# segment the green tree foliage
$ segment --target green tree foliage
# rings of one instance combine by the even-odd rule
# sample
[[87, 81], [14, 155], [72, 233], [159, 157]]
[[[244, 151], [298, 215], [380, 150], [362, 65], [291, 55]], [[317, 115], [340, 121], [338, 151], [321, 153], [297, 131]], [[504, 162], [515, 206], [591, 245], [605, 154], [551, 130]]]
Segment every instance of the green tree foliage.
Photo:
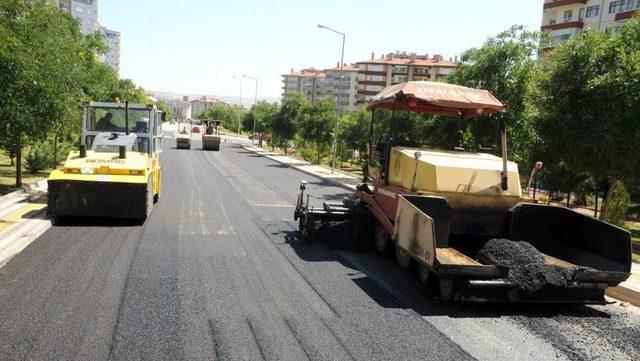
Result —
[[631, 204], [631, 200], [630, 195], [621, 181], [618, 181], [616, 184], [609, 211], [606, 220], [610, 223], [622, 227], [626, 225], [626, 220], [629, 209]]
[[67, 120], [78, 116], [78, 100], [83, 98], [82, 85], [84, 76], [82, 63], [95, 56], [89, 42], [85, 42], [77, 24], [76, 20], [60, 11], [48, 1], [0, 0], [0, 111], [1, 129], [0, 146], [5, 149], [12, 149], [16, 154], [16, 186], [21, 186], [21, 152], [23, 147], [36, 141], [45, 139], [49, 133], [58, 131], [63, 128]]
[[196, 119], [201, 119], [218, 120], [222, 121], [222, 127], [229, 130], [236, 130], [238, 121], [240, 116], [239, 111], [234, 107], [230, 105], [219, 103], [215, 103], [208, 108], [204, 111], [196, 115]]
[[[470, 133], [465, 136], [465, 148], [476, 149], [499, 144], [499, 126], [502, 122], [507, 126], [510, 156], [511, 159], [522, 165], [531, 161], [529, 151], [535, 138], [530, 119], [531, 119], [529, 103], [527, 98], [533, 88], [535, 76], [539, 70], [539, 62], [535, 57], [539, 44], [539, 37], [537, 33], [527, 31], [521, 26], [516, 26], [489, 39], [481, 47], [469, 49], [462, 54], [460, 67], [449, 77], [449, 82], [460, 85], [488, 90], [509, 108], [506, 112], [486, 117], [478, 117], [469, 122]], [[448, 129], [440, 129], [446, 132], [452, 131]]]
[[172, 108], [169, 104], [162, 100], [158, 100], [156, 103], [156, 107], [161, 111], [166, 114], [166, 121], [172, 120], [173, 116], [173, 112]]
[[595, 179], [608, 179], [609, 186], [601, 214], [601, 219], [607, 219], [607, 213], [618, 179], [631, 183], [640, 172], [640, 122], [640, 66], [640, 19], [636, 17], [623, 25], [618, 33], [589, 31], [549, 53], [545, 62], [547, 69], [540, 77], [539, 92], [536, 98], [539, 118], [535, 126], [546, 154], [553, 154], [555, 160], [570, 164], [574, 172], [588, 174]]
[[316, 163], [320, 164], [322, 154], [329, 149], [332, 139], [335, 122], [335, 102], [328, 100], [320, 100], [312, 104], [307, 104], [297, 122], [298, 134], [303, 144], [312, 144], [316, 153]]
[[294, 138], [296, 131], [296, 123], [307, 105], [308, 105], [305, 97], [301, 94], [296, 93], [289, 95], [280, 108], [271, 125], [272, 136], [271, 141], [273, 145], [284, 149], [286, 156], [290, 141]]
[[371, 120], [371, 114], [367, 111], [365, 107], [361, 107], [356, 110], [342, 115], [341, 120], [340, 119], [338, 138], [339, 142], [342, 146], [350, 151], [349, 157], [353, 159], [353, 152], [357, 150], [361, 154], [365, 153], [367, 149], [367, 145], [369, 141], [369, 128]]
[[[249, 111], [245, 113], [242, 120], [243, 128], [246, 130], [253, 132], [255, 124], [255, 132], [259, 134], [272, 133], [272, 127], [280, 109], [279, 105], [275, 103], [260, 102], [257, 104], [253, 105]], [[259, 141], [260, 147], [262, 144], [262, 137], [260, 137]]]
[[0, 0], [0, 148], [16, 155], [16, 186], [21, 186], [22, 164], [22, 149], [37, 142], [42, 142], [53, 136], [54, 154], [57, 153], [58, 137], [80, 127], [80, 105], [85, 101], [112, 101], [116, 97], [134, 102], [147, 102], [146, 92], [129, 80], [119, 80], [107, 65], [98, 60], [98, 55], [104, 52], [106, 48], [98, 35], [82, 36], [77, 20], [58, 9], [54, 2], [43, 0]]

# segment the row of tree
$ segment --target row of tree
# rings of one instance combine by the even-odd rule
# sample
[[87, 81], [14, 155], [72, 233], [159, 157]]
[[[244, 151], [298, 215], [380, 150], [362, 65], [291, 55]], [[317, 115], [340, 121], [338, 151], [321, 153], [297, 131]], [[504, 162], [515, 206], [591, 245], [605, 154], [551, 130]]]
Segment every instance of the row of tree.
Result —
[[[443, 117], [406, 113], [396, 113], [392, 125], [390, 111], [375, 112], [374, 137], [389, 133], [420, 145], [450, 150], [461, 142], [464, 148], [471, 151], [492, 149], [499, 154], [499, 126], [504, 123], [508, 130], [510, 158], [519, 164], [522, 175], [528, 175], [536, 161], [544, 161], [544, 166], [539, 179], [540, 183], [555, 199], [572, 199], [584, 205], [595, 200], [597, 213], [597, 199], [604, 198], [600, 218], [608, 219], [609, 206], [615, 193], [640, 203], [638, 176], [640, 172], [640, 73], [640, 17], [635, 17], [615, 31], [599, 32], [591, 29], [565, 44], [551, 47], [544, 34], [526, 31], [523, 27], [516, 26], [488, 40], [480, 47], [467, 50], [462, 54], [460, 66], [447, 80], [452, 83], [488, 90], [508, 106], [507, 112], [498, 115], [479, 117], [462, 125]], [[242, 116], [236, 111], [227, 110], [228, 124], [236, 124], [240, 118], [245, 130], [258, 132], [268, 132], [270, 144], [285, 150], [293, 144], [304, 156], [318, 162], [330, 152], [335, 122], [335, 104], [327, 99], [308, 103], [302, 95], [292, 94], [281, 105], [260, 103]], [[361, 109], [343, 114], [338, 132], [339, 154], [344, 158], [352, 156], [354, 151], [366, 151], [371, 113]]]
[[77, 133], [81, 125], [80, 107], [84, 101], [114, 101], [115, 97], [133, 102], [148, 102], [146, 92], [128, 79], [119, 79], [110, 67], [99, 59], [99, 55], [104, 54], [106, 47], [98, 34], [82, 36], [77, 20], [61, 11], [50, 0], [0, 0], [0, 148], [16, 159], [16, 188], [22, 183], [22, 153], [24, 148], [46, 141], [52, 141], [56, 146], [60, 136]]

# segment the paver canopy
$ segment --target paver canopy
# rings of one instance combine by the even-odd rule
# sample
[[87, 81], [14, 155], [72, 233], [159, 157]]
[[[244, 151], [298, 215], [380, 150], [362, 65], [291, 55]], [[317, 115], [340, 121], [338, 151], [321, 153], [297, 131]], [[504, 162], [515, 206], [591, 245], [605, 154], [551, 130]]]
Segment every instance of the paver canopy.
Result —
[[410, 81], [385, 88], [371, 99], [367, 107], [369, 110], [378, 109], [391, 109], [415, 112], [461, 117], [466, 120], [482, 114], [489, 114], [506, 111], [506, 106], [493, 96], [489, 91], [471, 88], [451, 84], [423, 81]]

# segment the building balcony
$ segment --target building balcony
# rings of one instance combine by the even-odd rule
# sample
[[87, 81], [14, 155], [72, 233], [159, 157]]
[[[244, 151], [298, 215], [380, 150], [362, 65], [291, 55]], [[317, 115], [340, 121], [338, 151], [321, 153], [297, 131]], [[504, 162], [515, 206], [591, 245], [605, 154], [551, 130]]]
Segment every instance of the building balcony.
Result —
[[574, 28], [582, 29], [584, 26], [584, 22], [580, 21], [572, 21], [570, 22], [558, 23], [546, 25], [541, 27], [541, 30], [556, 30]]
[[544, 3], [544, 10], [550, 9], [566, 5], [577, 4], [587, 4], [587, 0], [555, 0], [548, 2]]
[[621, 12], [616, 14], [615, 19], [616, 21], [620, 21], [625, 20], [632, 18], [637, 11], [640, 11], [638, 10], [630, 10], [632, 11]]

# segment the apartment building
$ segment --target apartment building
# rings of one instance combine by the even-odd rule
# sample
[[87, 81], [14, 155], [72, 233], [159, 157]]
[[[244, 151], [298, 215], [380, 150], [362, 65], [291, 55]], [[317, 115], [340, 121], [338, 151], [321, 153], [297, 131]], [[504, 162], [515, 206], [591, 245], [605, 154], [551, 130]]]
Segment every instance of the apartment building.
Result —
[[104, 27], [100, 27], [100, 33], [104, 41], [108, 48], [106, 53], [100, 58], [109, 65], [113, 69], [118, 77], [120, 73], [120, 39], [121, 35], [120, 32], [115, 31], [108, 29]]
[[329, 79], [327, 79], [327, 74], [323, 71], [312, 68], [307, 68], [299, 71], [295, 71], [292, 68], [290, 74], [282, 74], [283, 82], [283, 91], [282, 95], [283, 101], [286, 100], [287, 95], [293, 93], [302, 93], [308, 101], [313, 103], [316, 100], [323, 98], [331, 97], [333, 92], [333, 86]]
[[79, 22], [81, 33], [85, 35], [96, 33], [100, 33], [104, 41], [108, 48], [107, 53], [101, 56], [101, 59], [107, 63], [119, 77], [120, 67], [120, 33], [100, 26], [98, 19], [98, 0], [57, 0], [57, 4], [60, 9], [74, 17]]
[[99, 31], [98, 14], [98, 0], [58, 0], [57, 2], [59, 8], [71, 15], [79, 21], [81, 32], [86, 35]]
[[457, 57], [454, 59], [445, 60], [442, 55], [418, 55], [415, 53], [398, 52], [394, 53], [389, 53], [378, 58], [372, 52], [370, 60], [358, 62], [358, 73], [357, 104], [365, 103], [384, 88], [394, 84], [410, 81], [442, 81], [457, 68]]
[[333, 100], [338, 104], [338, 97], [340, 101], [339, 105], [342, 110], [354, 110], [357, 106], [357, 93], [358, 75], [359, 69], [356, 64], [343, 66], [342, 71], [343, 76], [341, 86], [340, 83], [340, 72], [341, 74], [340, 64], [338, 63], [335, 68], [325, 69], [326, 79], [330, 85], [328, 90]]
[[615, 31], [621, 24], [632, 17], [636, 11], [640, 10], [640, 0], [545, 0], [543, 7], [543, 17], [541, 29], [549, 31], [552, 44], [556, 45], [566, 41], [581, 33], [586, 29], [592, 28], [600, 30], [611, 30]]
[[190, 102], [191, 108], [191, 116], [194, 118], [198, 117], [200, 113], [210, 108], [213, 104], [224, 103], [218, 99], [214, 97], [208, 96], [204, 96], [199, 99], [193, 100]]

